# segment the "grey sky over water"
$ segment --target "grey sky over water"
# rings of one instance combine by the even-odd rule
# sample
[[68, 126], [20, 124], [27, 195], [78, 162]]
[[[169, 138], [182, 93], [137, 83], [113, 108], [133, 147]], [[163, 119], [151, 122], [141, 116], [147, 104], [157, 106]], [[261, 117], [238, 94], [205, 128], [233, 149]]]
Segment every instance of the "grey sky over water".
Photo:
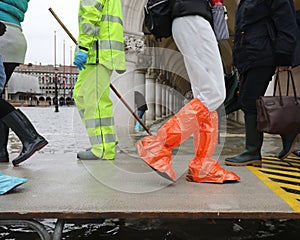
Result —
[[[77, 17], [79, 0], [30, 0], [28, 10], [26, 13], [24, 22], [22, 24], [24, 34], [27, 40], [27, 44], [28, 46], [25, 61], [25, 63], [42, 64], [54, 64], [54, 31], [56, 31], [56, 63], [70, 65], [71, 59], [71, 46], [72, 48], [72, 56], [74, 53], [75, 45], [57, 22], [48, 9], [51, 7], [61, 20], [77, 40], [78, 35], [77, 22]], [[64, 44], [65, 46], [65, 62], [63, 56], [64, 50]]]

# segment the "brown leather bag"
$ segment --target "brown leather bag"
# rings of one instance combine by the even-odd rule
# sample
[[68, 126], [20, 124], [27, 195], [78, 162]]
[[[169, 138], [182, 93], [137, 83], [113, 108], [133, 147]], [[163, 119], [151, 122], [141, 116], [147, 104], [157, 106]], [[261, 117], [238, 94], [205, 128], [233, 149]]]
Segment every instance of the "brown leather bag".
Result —
[[[279, 72], [277, 71], [275, 78], [275, 83], [274, 87], [273, 96], [262, 96], [257, 99], [257, 129], [264, 132], [274, 134], [283, 134], [300, 133], [300, 98], [297, 96], [295, 84], [292, 72], [289, 69], [288, 73], [287, 88], [286, 96], [282, 96], [281, 87], [279, 77]], [[290, 81], [292, 85], [294, 96], [288, 96]], [[279, 96], [275, 96], [276, 92], [277, 84], [279, 91]]]

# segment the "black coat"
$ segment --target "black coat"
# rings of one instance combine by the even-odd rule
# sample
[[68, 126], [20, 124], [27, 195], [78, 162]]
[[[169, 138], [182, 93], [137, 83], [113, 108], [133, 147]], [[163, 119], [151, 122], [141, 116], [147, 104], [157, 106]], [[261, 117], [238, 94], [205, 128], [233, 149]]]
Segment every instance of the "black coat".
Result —
[[134, 97], [135, 103], [137, 107], [138, 111], [147, 111], [148, 109], [145, 99], [144, 95], [137, 91], [134, 91]]
[[210, 0], [169, 0], [172, 11], [172, 19], [179, 17], [191, 15], [198, 15], [204, 18], [212, 24], [212, 16]]
[[234, 44], [233, 55], [233, 62], [240, 72], [241, 73], [255, 67], [272, 66], [288, 66], [292, 65], [292, 58], [296, 43], [296, 29], [297, 29], [294, 5], [292, 0], [241, 0], [236, 11]]

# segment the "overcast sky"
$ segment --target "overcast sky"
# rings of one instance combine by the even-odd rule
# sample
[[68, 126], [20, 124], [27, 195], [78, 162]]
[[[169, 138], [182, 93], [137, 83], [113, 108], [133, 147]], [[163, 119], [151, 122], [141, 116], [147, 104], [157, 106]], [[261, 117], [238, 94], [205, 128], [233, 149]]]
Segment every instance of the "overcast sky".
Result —
[[27, 41], [28, 46], [25, 61], [25, 63], [41, 64], [54, 64], [54, 31], [56, 31], [56, 64], [63, 64], [64, 40], [65, 42], [65, 64], [70, 66], [71, 56], [71, 46], [72, 48], [72, 56], [74, 53], [75, 45], [52, 15], [48, 9], [51, 7], [65, 25], [76, 39], [78, 35], [77, 14], [78, 12], [79, 0], [30, 0], [27, 13], [26, 13], [24, 22], [22, 23], [23, 31]]

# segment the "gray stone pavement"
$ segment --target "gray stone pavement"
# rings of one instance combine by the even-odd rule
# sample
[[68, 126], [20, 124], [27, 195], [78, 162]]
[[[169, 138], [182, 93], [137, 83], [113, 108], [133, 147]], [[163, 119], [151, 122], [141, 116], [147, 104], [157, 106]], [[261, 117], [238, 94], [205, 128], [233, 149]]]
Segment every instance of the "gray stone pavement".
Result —
[[[134, 218], [168, 217], [179, 218], [300, 218], [300, 213], [295, 212], [290, 206], [273, 192], [250, 171], [243, 167], [230, 167], [222, 165], [224, 158], [239, 152], [243, 149], [243, 126], [232, 122], [227, 121], [227, 129], [220, 132], [220, 142], [215, 157], [224, 168], [233, 171], [241, 177], [240, 182], [221, 184], [193, 183], [185, 181], [185, 174], [188, 162], [193, 156], [192, 138], [188, 140], [178, 148], [174, 150], [173, 162], [177, 175], [177, 181], [173, 183], [161, 177], [152, 171], [137, 155], [134, 148], [134, 144], [137, 139], [146, 135], [141, 133], [119, 137], [120, 142], [116, 161], [77, 161], [76, 152], [89, 146], [86, 135], [75, 108], [60, 108], [60, 113], [55, 113], [53, 108], [22, 108], [40, 133], [48, 139], [49, 145], [23, 163], [18, 167], [13, 167], [11, 163], [0, 164], [1, 171], [5, 174], [27, 178], [28, 182], [9, 193], [0, 197], [0, 219], [39, 218], [97, 218], [101, 217]], [[270, 156], [275, 155], [280, 149], [280, 137], [271, 135], [266, 135], [262, 153]], [[10, 146], [11, 157], [15, 157], [20, 145], [12, 132], [9, 137], [12, 142]], [[160, 124], [156, 124], [149, 129], [154, 132], [159, 128]]]

